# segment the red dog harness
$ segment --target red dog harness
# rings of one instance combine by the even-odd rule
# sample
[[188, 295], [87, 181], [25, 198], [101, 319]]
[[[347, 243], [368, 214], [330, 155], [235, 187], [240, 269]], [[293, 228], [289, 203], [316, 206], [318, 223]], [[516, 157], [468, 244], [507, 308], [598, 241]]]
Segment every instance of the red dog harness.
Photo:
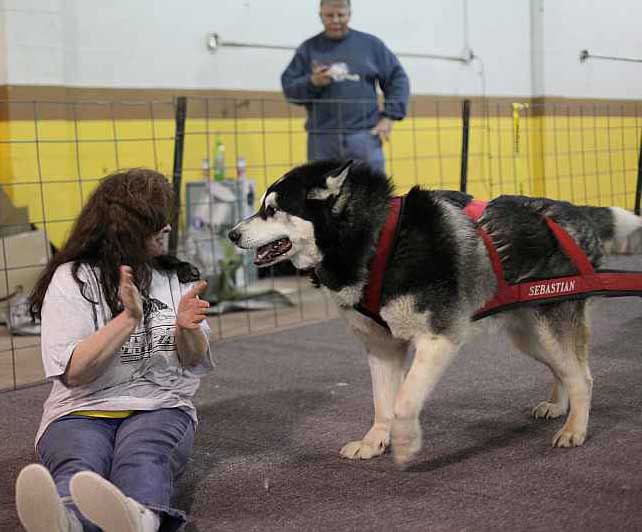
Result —
[[[497, 282], [497, 291], [494, 297], [473, 315], [472, 320], [477, 320], [499, 312], [527, 304], [600, 296], [614, 297], [621, 296], [642, 296], [642, 272], [633, 272], [618, 270], [603, 270], [596, 272], [589, 260], [571, 236], [555, 222], [547, 217], [543, 217], [558, 243], [577, 269], [578, 274], [548, 279], [511, 284], [505, 280], [499, 255], [491, 239], [484, 229], [478, 227], [477, 232], [484, 241]], [[391, 207], [381, 233], [376, 253], [370, 264], [370, 272], [362, 300], [354, 308], [387, 328], [386, 322], [379, 315], [383, 277], [388, 260], [394, 248], [398, 231], [398, 221], [403, 208], [403, 197], [394, 197], [391, 202]], [[474, 199], [463, 210], [473, 222], [477, 222], [483, 213], [488, 203]]]
[[[543, 217], [564, 252], [573, 263], [578, 273], [574, 275], [520, 283], [509, 285], [504, 278], [500, 257], [488, 234], [481, 227], [476, 229], [484, 241], [498, 284], [496, 295], [474, 314], [472, 319], [476, 320], [501, 311], [520, 305], [544, 300], [550, 302], [559, 300], [597, 296], [628, 296], [635, 295], [642, 296], [642, 272], [630, 272], [618, 270], [604, 270], [597, 273], [588, 258], [570, 235], [549, 217]], [[464, 208], [464, 212], [476, 223], [486, 208], [486, 202], [474, 200]]]

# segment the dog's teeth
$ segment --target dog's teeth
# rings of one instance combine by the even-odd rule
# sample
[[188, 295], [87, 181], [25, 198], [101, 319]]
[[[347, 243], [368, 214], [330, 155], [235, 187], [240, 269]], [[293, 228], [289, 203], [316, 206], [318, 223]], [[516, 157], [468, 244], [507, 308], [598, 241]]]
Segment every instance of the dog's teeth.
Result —
[[283, 238], [276, 240], [259, 247], [255, 251], [255, 264], [264, 264], [283, 254], [291, 248], [291, 244], [288, 238]]

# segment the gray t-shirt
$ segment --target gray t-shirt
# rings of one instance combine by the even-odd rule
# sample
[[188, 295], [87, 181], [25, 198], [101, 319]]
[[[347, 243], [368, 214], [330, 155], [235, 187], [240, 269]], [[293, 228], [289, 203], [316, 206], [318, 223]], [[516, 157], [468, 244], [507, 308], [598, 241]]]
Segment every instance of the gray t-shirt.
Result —
[[[47, 291], [42, 308], [42, 355], [46, 378], [52, 379], [53, 386], [44, 406], [43, 416], [36, 437], [36, 444], [51, 421], [77, 410], [153, 410], [163, 408], [183, 408], [196, 421], [196, 413], [192, 401], [201, 377], [213, 368], [211, 349], [200, 366], [184, 370], [177, 356], [175, 338], [176, 311], [181, 297], [192, 285], [179, 283], [176, 273], [154, 271], [148, 297], [144, 302], [144, 316], [134, 332], [112, 359], [99, 377], [88, 384], [71, 388], [64, 385], [60, 378], [65, 371], [77, 344], [94, 333], [112, 318], [99, 283], [99, 270], [86, 265], [79, 267], [78, 276], [85, 284], [84, 293], [98, 304], [93, 304], [84, 297], [71, 272], [71, 262], [57, 268]], [[204, 320], [200, 326], [207, 336], [211, 330]]]

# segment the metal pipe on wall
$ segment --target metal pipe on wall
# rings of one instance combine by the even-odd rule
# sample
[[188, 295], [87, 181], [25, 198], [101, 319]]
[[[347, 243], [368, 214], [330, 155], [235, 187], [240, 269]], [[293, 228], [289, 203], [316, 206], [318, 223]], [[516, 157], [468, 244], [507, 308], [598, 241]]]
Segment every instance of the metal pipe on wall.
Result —
[[584, 62], [588, 59], [599, 59], [616, 61], [633, 62], [638, 63], [642, 63], [642, 59], [635, 58], [631, 58], [615, 56], [609, 56], [592, 54], [587, 50], [581, 50], [579, 57], [580, 62]]
[[[207, 35], [206, 44], [207, 48], [212, 52], [216, 52], [220, 47], [239, 48], [263, 49], [282, 50], [295, 50], [296, 46], [284, 45], [277, 45], [260, 43], [242, 42], [223, 40], [218, 33], [211, 33]], [[459, 56], [454, 56], [438, 54], [403, 52], [394, 52], [399, 57], [430, 59], [452, 61], [468, 64], [473, 58], [473, 53], [469, 50], [464, 50], [465, 55]]]

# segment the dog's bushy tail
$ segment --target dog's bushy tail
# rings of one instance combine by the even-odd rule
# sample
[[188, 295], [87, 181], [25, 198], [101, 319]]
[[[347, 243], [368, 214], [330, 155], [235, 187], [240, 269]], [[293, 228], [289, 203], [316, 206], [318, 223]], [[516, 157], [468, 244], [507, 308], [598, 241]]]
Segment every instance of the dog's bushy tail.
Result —
[[604, 246], [605, 250], [608, 254], [635, 254], [642, 253], [642, 218], [625, 209], [618, 207], [603, 208], [597, 207], [587, 207], [588, 210], [587, 215], [595, 222], [599, 232], [599, 236]]

